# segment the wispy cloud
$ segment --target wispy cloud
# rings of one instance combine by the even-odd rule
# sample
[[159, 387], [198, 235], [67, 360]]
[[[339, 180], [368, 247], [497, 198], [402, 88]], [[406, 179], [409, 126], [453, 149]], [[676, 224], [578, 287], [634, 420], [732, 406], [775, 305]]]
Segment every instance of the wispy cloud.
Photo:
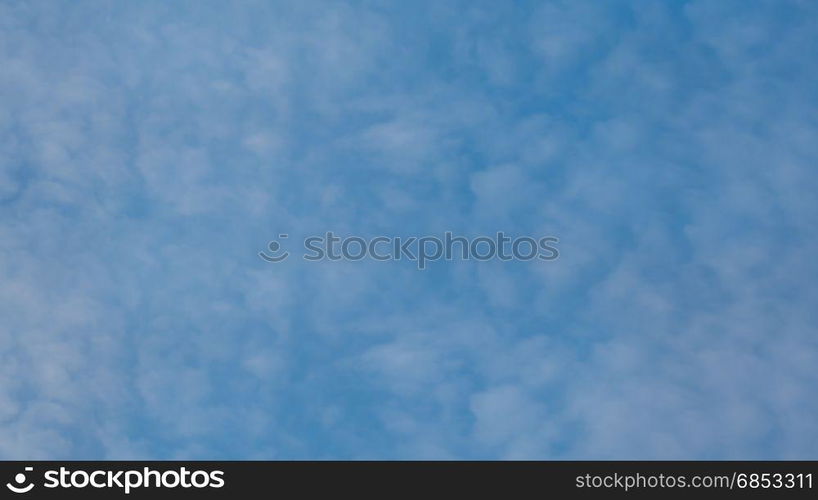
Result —
[[[816, 124], [818, 72], [804, 51], [817, 43], [816, 6], [808, 2], [692, 2], [429, 2], [376, 5], [369, 2], [225, 3], [2, 2], [0, 20], [0, 458], [815, 458], [818, 435], [816, 296]], [[365, 234], [530, 233], [560, 237], [560, 260], [550, 263], [440, 262], [423, 272], [404, 262], [339, 262], [267, 264], [255, 256], [272, 236], [327, 232]]]

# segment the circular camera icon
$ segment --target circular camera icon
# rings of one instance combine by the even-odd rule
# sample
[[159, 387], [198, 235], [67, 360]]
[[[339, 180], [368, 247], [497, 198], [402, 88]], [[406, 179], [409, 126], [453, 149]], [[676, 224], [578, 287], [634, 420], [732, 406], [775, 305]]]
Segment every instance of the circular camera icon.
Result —
[[[6, 485], [8, 489], [15, 493], [26, 493], [35, 487], [33, 483], [25, 484], [27, 480], [25, 473], [18, 473], [14, 476], [14, 480], [16, 484], [8, 483]], [[28, 472], [33, 471], [33, 467], [25, 467], [24, 471]]]
[[[268, 248], [270, 255], [264, 252], [259, 252], [258, 254], [264, 261], [276, 263], [285, 260], [289, 256], [289, 252], [284, 251], [280, 254], [277, 254], [281, 248], [281, 244], [276, 240], [273, 240], [268, 243]], [[278, 238], [284, 239], [288, 238], [288, 234], [280, 234]]]

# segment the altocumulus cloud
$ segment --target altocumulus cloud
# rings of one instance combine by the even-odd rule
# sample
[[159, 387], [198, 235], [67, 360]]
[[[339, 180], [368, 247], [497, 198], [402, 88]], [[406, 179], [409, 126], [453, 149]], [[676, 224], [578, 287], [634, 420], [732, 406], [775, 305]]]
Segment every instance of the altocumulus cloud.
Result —
[[[818, 458], [818, 362], [816, 266], [818, 70], [804, 50], [818, 45], [818, 5], [810, 1], [424, 2], [118, 2], [113, 1], [1, 2], [0, 25], [0, 458]], [[561, 238], [558, 262], [441, 262], [421, 274], [406, 262], [289, 262], [271, 267], [255, 256], [273, 235], [289, 232], [292, 239], [329, 230], [342, 234], [553, 234]]]

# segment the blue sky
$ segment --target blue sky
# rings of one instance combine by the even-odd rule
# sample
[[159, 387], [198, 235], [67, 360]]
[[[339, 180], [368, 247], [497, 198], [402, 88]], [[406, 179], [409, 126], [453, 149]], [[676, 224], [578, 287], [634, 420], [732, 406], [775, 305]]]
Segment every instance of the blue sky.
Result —
[[[818, 67], [809, 51], [818, 45], [818, 4], [811, 1], [274, 2], [156, 1], [0, 1], [0, 459], [536, 458], [633, 459], [818, 458], [818, 263], [818, 175]], [[411, 262], [263, 262], [256, 254], [281, 232], [297, 239], [330, 231], [343, 235], [507, 234], [559, 237], [560, 259], [552, 262], [435, 262], [422, 272]]]

